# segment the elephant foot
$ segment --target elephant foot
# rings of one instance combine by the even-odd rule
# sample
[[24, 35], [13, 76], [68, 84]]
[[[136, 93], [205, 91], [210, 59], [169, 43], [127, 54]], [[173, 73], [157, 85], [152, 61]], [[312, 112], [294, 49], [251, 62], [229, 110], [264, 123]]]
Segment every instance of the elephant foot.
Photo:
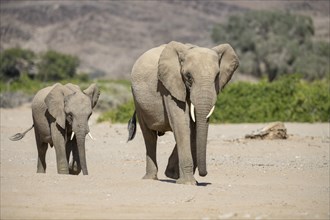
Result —
[[170, 178], [175, 179], [179, 179], [179, 172], [178, 168], [177, 171], [175, 168], [171, 168], [167, 167], [165, 171], [165, 175]]
[[178, 161], [176, 159], [172, 159], [176, 156], [172, 156], [173, 154], [173, 152], [170, 158], [169, 159], [168, 164], [165, 171], [165, 175], [170, 178], [175, 179], [179, 179], [180, 175], [179, 166]]
[[75, 160], [74, 162], [70, 163], [69, 169], [69, 173], [73, 175], [79, 175], [80, 171], [81, 173], [81, 168]]
[[58, 174], [69, 174], [69, 170], [58, 170]]
[[39, 170], [38, 168], [37, 173], [46, 173], [45, 170]]
[[175, 182], [179, 184], [192, 185], [197, 185], [197, 182], [194, 177], [190, 178], [180, 178]]
[[145, 174], [142, 179], [147, 179], [158, 180], [157, 174]]

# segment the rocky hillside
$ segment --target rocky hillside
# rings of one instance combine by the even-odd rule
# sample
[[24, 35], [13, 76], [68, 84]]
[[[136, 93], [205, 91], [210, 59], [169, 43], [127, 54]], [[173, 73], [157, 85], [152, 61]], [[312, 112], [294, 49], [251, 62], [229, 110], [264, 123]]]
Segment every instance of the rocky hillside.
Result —
[[40, 52], [51, 49], [78, 56], [81, 60], [80, 71], [89, 72], [95, 77], [118, 78], [128, 78], [133, 64], [137, 57], [149, 48], [174, 40], [192, 43], [197, 45], [209, 47], [213, 46], [210, 35], [213, 25], [220, 22], [224, 22], [229, 15], [236, 13], [243, 13], [249, 10], [287, 10], [312, 16], [317, 30], [315, 35], [319, 38], [329, 39], [329, 1], [276, 1], [259, 3], [259, 1], [224, 1], [134, 1], [45, 1], [1, 0], [0, 18], [1, 22], [0, 28], [1, 40], [0, 50], [16, 46]]

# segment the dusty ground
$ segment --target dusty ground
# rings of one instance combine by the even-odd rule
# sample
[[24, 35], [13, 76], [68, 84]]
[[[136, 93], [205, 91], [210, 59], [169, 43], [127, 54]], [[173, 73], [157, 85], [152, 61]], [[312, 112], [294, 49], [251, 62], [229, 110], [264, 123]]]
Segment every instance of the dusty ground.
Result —
[[160, 181], [142, 180], [145, 168], [145, 152], [142, 135], [139, 128], [135, 140], [126, 144], [127, 133], [125, 124], [110, 125], [109, 123], [96, 124], [94, 115], [91, 124], [91, 130], [97, 140], [93, 141], [87, 137], [87, 159], [90, 176], [57, 175], [54, 149], [49, 149], [47, 156], [48, 169], [46, 174], [36, 174], [37, 154], [34, 137], [34, 131], [29, 132], [24, 139], [18, 142], [11, 142], [8, 137], [27, 128], [32, 124], [31, 113], [27, 105], [16, 109], [1, 109], [1, 219], [168, 219], [329, 219], [329, 124], [307, 124], [285, 123], [290, 136], [288, 140], [243, 140], [244, 135], [262, 127], [266, 124], [239, 124], [211, 125], [209, 131], [207, 159], [209, 175], [203, 178], [196, 175], [199, 186], [178, 185], [163, 175], [169, 155], [174, 145], [174, 141], [171, 132], [160, 138], [158, 147], [159, 175]]

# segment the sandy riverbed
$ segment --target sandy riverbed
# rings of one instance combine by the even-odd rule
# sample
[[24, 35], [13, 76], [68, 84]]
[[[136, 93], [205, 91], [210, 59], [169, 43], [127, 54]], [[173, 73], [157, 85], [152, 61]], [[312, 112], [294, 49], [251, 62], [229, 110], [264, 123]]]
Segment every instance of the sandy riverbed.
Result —
[[168, 133], [158, 139], [158, 149], [159, 181], [142, 180], [145, 170], [145, 149], [140, 127], [133, 142], [126, 143], [127, 133], [126, 124], [95, 123], [95, 114], [91, 120], [90, 127], [96, 141], [86, 138], [88, 170], [90, 175], [86, 176], [58, 175], [56, 170], [55, 151], [50, 147], [47, 153], [47, 174], [36, 174], [37, 152], [33, 131], [29, 132], [23, 140], [16, 142], [9, 141], [8, 137], [27, 128], [32, 125], [31, 111], [28, 105], [13, 109], [1, 109], [1, 219], [156, 219], [302, 219], [329, 219], [329, 123], [310, 124], [306, 123], [285, 123], [290, 137], [286, 140], [244, 140], [244, 135], [263, 127], [266, 124], [233, 124], [211, 125], [209, 131], [207, 155], [208, 175], [204, 178], [194, 175], [199, 182], [198, 186], [178, 185], [164, 175], [168, 158], [174, 146], [173, 134]]

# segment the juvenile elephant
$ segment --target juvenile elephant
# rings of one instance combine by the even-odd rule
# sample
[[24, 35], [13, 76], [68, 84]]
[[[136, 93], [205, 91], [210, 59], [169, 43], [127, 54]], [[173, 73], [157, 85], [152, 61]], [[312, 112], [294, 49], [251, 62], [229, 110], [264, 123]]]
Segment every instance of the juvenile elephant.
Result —
[[129, 131], [129, 140], [134, 139], [136, 128], [136, 114], [144, 137], [146, 149], [146, 170], [145, 179], [157, 179], [158, 166], [156, 160], [156, 147], [157, 137], [168, 131], [173, 131], [176, 143], [173, 151], [169, 159], [165, 173], [167, 177], [178, 179], [176, 183], [191, 184], [197, 184], [193, 175], [197, 166], [200, 176], [207, 176], [206, 161], [206, 150], [209, 119], [213, 111], [218, 95], [229, 81], [239, 64], [238, 58], [232, 47], [228, 44], [222, 44], [211, 49], [196, 46], [173, 41], [167, 44], [149, 50], [139, 57], [132, 69], [131, 76], [132, 90], [135, 106], [135, 112], [128, 125]]
[[[26, 133], [34, 127], [38, 154], [37, 173], [45, 173], [46, 169], [46, 163], [45, 158], [48, 145], [55, 148], [57, 165], [57, 170], [59, 174], [79, 174], [82, 169], [83, 175], [88, 175], [85, 152], [85, 140], [86, 134], [90, 134], [89, 131], [88, 121], [98, 100], [100, 92], [96, 84], [91, 84], [86, 90], [81, 91], [79, 86], [71, 84], [63, 85], [59, 83], [54, 85], [40, 90], [35, 96], [32, 102], [32, 108], [33, 124], [31, 128], [22, 133], [18, 133], [9, 139], [16, 141], [22, 139]], [[72, 151], [72, 162], [69, 166], [69, 158]]]

